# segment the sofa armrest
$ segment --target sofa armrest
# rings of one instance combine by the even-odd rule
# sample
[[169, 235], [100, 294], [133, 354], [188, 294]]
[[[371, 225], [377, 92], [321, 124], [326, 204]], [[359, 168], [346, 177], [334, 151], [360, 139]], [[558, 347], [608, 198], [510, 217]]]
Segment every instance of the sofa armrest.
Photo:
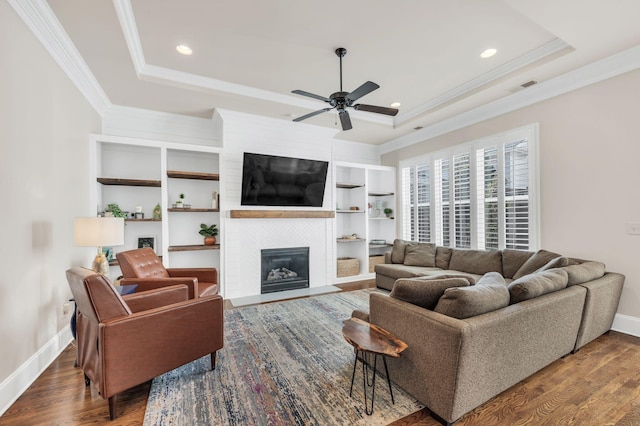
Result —
[[190, 277], [168, 278], [122, 278], [120, 282], [121, 285], [128, 285], [135, 284], [137, 285], [136, 292], [146, 291], [175, 285], [179, 285], [183, 284], [188, 286], [189, 299], [195, 298], [199, 294], [198, 289], [198, 279], [193, 276]]
[[188, 288], [185, 284], [181, 285], [170, 286], [136, 293], [123, 296], [123, 299], [132, 312], [139, 312], [188, 300]]
[[168, 268], [167, 271], [171, 277], [196, 277], [200, 282], [204, 282], [209, 283], [218, 284], [218, 273], [216, 268]]
[[393, 253], [389, 251], [384, 253], [384, 263], [387, 264], [391, 264], [392, 262], [391, 257], [391, 253]]
[[[130, 315], [99, 324], [99, 345], [100, 357], [108, 368], [103, 369], [110, 374], [103, 378], [103, 389], [100, 389], [102, 397], [107, 398], [153, 378], [158, 375], [176, 368], [185, 363], [221, 349], [223, 345], [223, 301], [221, 296], [208, 296], [135, 313]], [[132, 365], [130, 361], [136, 359], [146, 361]]]

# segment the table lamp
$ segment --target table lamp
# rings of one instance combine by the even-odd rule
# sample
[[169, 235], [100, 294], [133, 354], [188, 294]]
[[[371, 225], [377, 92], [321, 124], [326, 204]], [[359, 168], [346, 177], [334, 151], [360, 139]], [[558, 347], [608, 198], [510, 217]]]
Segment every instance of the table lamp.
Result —
[[98, 252], [92, 264], [92, 270], [105, 276], [109, 270], [109, 264], [107, 259], [102, 250], [102, 246], [115, 246], [124, 244], [124, 218], [106, 217], [86, 217], [84, 218], [75, 218], [73, 227], [74, 237], [74, 244], [78, 246], [93, 247], [98, 247]]

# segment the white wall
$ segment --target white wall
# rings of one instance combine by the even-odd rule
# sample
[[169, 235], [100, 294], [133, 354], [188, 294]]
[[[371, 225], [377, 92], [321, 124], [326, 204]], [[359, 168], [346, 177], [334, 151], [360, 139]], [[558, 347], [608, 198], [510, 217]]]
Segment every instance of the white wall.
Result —
[[0, 415], [70, 341], [69, 323], [70, 315], [63, 315], [63, 306], [71, 296], [64, 271], [73, 265], [88, 265], [93, 255], [91, 250], [72, 247], [72, 217], [88, 215], [88, 134], [100, 130], [100, 118], [6, 2], [0, 2], [0, 178], [2, 189], [0, 200], [0, 297]]
[[[337, 141], [332, 138], [337, 130], [229, 111], [219, 111], [223, 121], [223, 153], [221, 159], [221, 181], [224, 203], [221, 207], [226, 213], [223, 217], [224, 275], [224, 298], [233, 298], [260, 294], [260, 250], [267, 248], [298, 247], [310, 247], [310, 287], [318, 287], [333, 283], [333, 272], [335, 267], [333, 219], [230, 219], [227, 212], [232, 209], [248, 209], [240, 204], [243, 152], [247, 152], [330, 161], [357, 161], [371, 164], [378, 162], [377, 147], [370, 145]], [[323, 207], [317, 210], [334, 210], [331, 170], [330, 166], [327, 179]], [[307, 211], [313, 208], [300, 208]]]
[[541, 243], [543, 248], [574, 257], [604, 261], [608, 270], [626, 274], [626, 280], [618, 313], [635, 318], [635, 334], [640, 333], [640, 273], [640, 235], [627, 235], [626, 227], [627, 222], [640, 222], [640, 199], [638, 189], [640, 182], [640, 168], [637, 161], [640, 157], [640, 121], [638, 117], [640, 109], [640, 71], [633, 71], [619, 76], [483, 122], [383, 155], [383, 164], [396, 166], [401, 160], [501, 132], [535, 122], [539, 122], [540, 136], [541, 219]]

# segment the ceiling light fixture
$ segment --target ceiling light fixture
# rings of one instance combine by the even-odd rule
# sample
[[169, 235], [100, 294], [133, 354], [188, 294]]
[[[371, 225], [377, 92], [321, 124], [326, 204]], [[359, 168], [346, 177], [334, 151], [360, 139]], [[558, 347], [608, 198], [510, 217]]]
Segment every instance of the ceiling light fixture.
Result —
[[193, 53], [191, 48], [186, 45], [178, 45], [177, 47], [176, 45], [176, 50], [181, 54], [186, 55], [190, 55]]
[[497, 53], [497, 49], [493, 48], [488, 48], [490, 49], [487, 49], [480, 54], [481, 58], [489, 58], [493, 56]]
[[390, 104], [390, 107], [395, 108], [397, 108], [401, 106], [401, 103], [399, 102], [394, 102]]

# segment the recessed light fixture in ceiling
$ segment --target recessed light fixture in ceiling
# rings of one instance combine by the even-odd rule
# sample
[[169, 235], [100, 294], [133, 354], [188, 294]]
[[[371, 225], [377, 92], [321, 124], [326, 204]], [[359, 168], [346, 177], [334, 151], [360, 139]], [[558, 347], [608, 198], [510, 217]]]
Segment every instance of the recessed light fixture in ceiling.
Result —
[[180, 54], [185, 55], [190, 55], [193, 53], [191, 48], [189, 46], [180, 44], [182, 45], [180, 45], [176, 46], [176, 49]]
[[399, 102], [394, 102], [390, 104], [390, 107], [395, 108], [397, 108], [401, 106], [401, 103]]
[[493, 48], [490, 48], [485, 50], [480, 54], [481, 58], [489, 58], [493, 56], [497, 53], [497, 49]]

